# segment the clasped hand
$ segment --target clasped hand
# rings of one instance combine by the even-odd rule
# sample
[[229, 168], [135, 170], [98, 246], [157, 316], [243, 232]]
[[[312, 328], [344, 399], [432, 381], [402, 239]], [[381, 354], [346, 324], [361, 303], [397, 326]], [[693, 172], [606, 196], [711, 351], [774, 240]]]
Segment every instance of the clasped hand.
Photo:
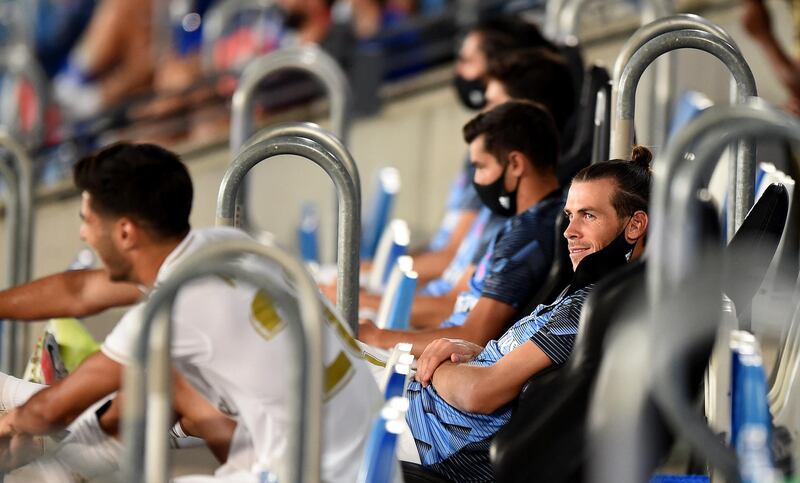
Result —
[[462, 363], [470, 362], [473, 358], [483, 350], [482, 346], [460, 339], [454, 339], [443, 338], [432, 341], [426, 348], [418, 359], [415, 379], [426, 387], [430, 382], [436, 369], [445, 362]]

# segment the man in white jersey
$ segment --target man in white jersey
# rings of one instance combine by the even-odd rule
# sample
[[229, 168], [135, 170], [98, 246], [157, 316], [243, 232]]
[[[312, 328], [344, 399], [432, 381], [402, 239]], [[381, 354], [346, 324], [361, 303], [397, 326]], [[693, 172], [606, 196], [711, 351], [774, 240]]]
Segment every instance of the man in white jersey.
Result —
[[[184, 258], [204, 246], [226, 239], [247, 237], [243, 232], [228, 228], [190, 230], [188, 220], [192, 198], [191, 179], [176, 155], [154, 145], [116, 144], [76, 163], [75, 181], [82, 194], [80, 236], [98, 253], [106, 269], [55, 275], [0, 293], [0, 318], [35, 320], [55, 315], [82, 316], [110, 307], [136, 302], [144, 292], [156, 289]], [[284, 366], [292, 358], [284, 314], [278, 301], [252, 287], [220, 278], [209, 278], [188, 285], [177, 297], [173, 311], [173, 355], [176, 367], [206, 399], [221, 409], [211, 418], [191, 414], [195, 405], [184, 402], [193, 388], [177, 377], [175, 406], [185, 430], [205, 439], [216, 456], [229, 464], [220, 469], [220, 475], [246, 476], [254, 464], [266, 465], [280, 476], [287, 435], [287, 385]], [[350, 483], [356, 479], [369, 427], [381, 400], [375, 384], [347, 330], [329, 308], [326, 312], [325, 385], [322, 473], [325, 481]], [[1, 449], [24, 447], [31, 436], [59, 432], [95, 402], [120, 388], [122, 367], [131, 359], [133, 335], [141, 314], [141, 303], [129, 311], [106, 339], [100, 352], [90, 357], [64, 380], [38, 392], [0, 420]], [[277, 267], [273, 269], [275, 282], [289, 298], [290, 291]], [[5, 451], [6, 466], [15, 466], [20, 462], [14, 451]], [[91, 413], [87, 423], [96, 434], [100, 422]], [[230, 438], [219, 438], [224, 429], [236, 433]]]

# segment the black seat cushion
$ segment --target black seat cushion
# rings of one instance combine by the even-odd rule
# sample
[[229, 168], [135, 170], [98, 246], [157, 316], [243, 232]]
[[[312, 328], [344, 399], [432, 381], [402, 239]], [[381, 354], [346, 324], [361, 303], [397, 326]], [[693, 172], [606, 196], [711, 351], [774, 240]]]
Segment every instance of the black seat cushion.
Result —
[[724, 291], [731, 298], [740, 314], [747, 312], [754, 296], [761, 285], [775, 253], [785, 226], [789, 204], [787, 189], [782, 184], [771, 184], [765, 191], [752, 208], [728, 245], [725, 257]]
[[561, 157], [557, 166], [557, 176], [561, 186], [567, 186], [571, 180], [581, 169], [590, 164], [591, 160], [594, 141], [594, 122], [596, 106], [596, 99], [598, 91], [608, 84], [610, 78], [607, 70], [603, 67], [596, 65], [592, 65], [587, 70], [580, 93], [580, 98], [577, 111], [575, 136], [570, 148]]
[[405, 483], [453, 483], [439, 474], [418, 464], [402, 461], [401, 466]]

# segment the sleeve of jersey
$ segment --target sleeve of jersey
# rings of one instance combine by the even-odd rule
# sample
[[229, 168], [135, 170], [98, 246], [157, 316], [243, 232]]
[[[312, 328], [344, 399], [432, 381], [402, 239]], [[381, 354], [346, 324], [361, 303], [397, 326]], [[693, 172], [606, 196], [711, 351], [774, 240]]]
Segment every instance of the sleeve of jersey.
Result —
[[574, 345], [579, 323], [583, 297], [578, 298], [565, 298], [553, 311], [549, 321], [531, 336], [530, 340], [540, 348], [556, 366], [564, 364], [568, 359]]
[[549, 270], [550, 261], [538, 239], [529, 241], [523, 245], [510, 243], [514, 240], [508, 240], [514, 234], [508, 234], [499, 240], [485, 280], [481, 296], [490, 298], [507, 304], [517, 309], [524, 306], [543, 282]]
[[136, 305], [127, 311], [111, 331], [104, 341], [101, 347], [102, 353], [119, 364], [126, 365], [132, 360], [134, 347], [134, 339], [138, 331], [144, 307], [144, 302]]

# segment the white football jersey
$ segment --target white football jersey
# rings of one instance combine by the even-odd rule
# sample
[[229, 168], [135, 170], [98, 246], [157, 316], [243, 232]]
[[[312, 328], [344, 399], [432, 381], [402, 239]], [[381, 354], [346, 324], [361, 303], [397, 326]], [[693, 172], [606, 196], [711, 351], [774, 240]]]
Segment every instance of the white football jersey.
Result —
[[[288, 425], [289, 384], [287, 367], [293, 363], [292, 340], [289, 334], [283, 303], [291, 292], [281, 270], [274, 265], [269, 271], [275, 284], [284, 291], [277, 299], [249, 285], [221, 277], [209, 277], [186, 285], [175, 300], [172, 317], [172, 356], [177, 368], [213, 403], [235, 418], [252, 439], [254, 457], [280, 475], [284, 464], [288, 432], [296, 430]], [[324, 382], [322, 474], [324, 481], [348, 483], [356, 481], [371, 424], [382, 400], [376, 384], [358, 346], [334, 309], [325, 302], [324, 329]], [[225, 239], [244, 239], [248, 236], [237, 229], [217, 227], [192, 231], [162, 264], [154, 290], [162, 283], [180, 261], [203, 246]], [[102, 348], [104, 354], [123, 365], [131, 359], [133, 337], [139, 325], [143, 304], [129, 310], [105, 341]]]

